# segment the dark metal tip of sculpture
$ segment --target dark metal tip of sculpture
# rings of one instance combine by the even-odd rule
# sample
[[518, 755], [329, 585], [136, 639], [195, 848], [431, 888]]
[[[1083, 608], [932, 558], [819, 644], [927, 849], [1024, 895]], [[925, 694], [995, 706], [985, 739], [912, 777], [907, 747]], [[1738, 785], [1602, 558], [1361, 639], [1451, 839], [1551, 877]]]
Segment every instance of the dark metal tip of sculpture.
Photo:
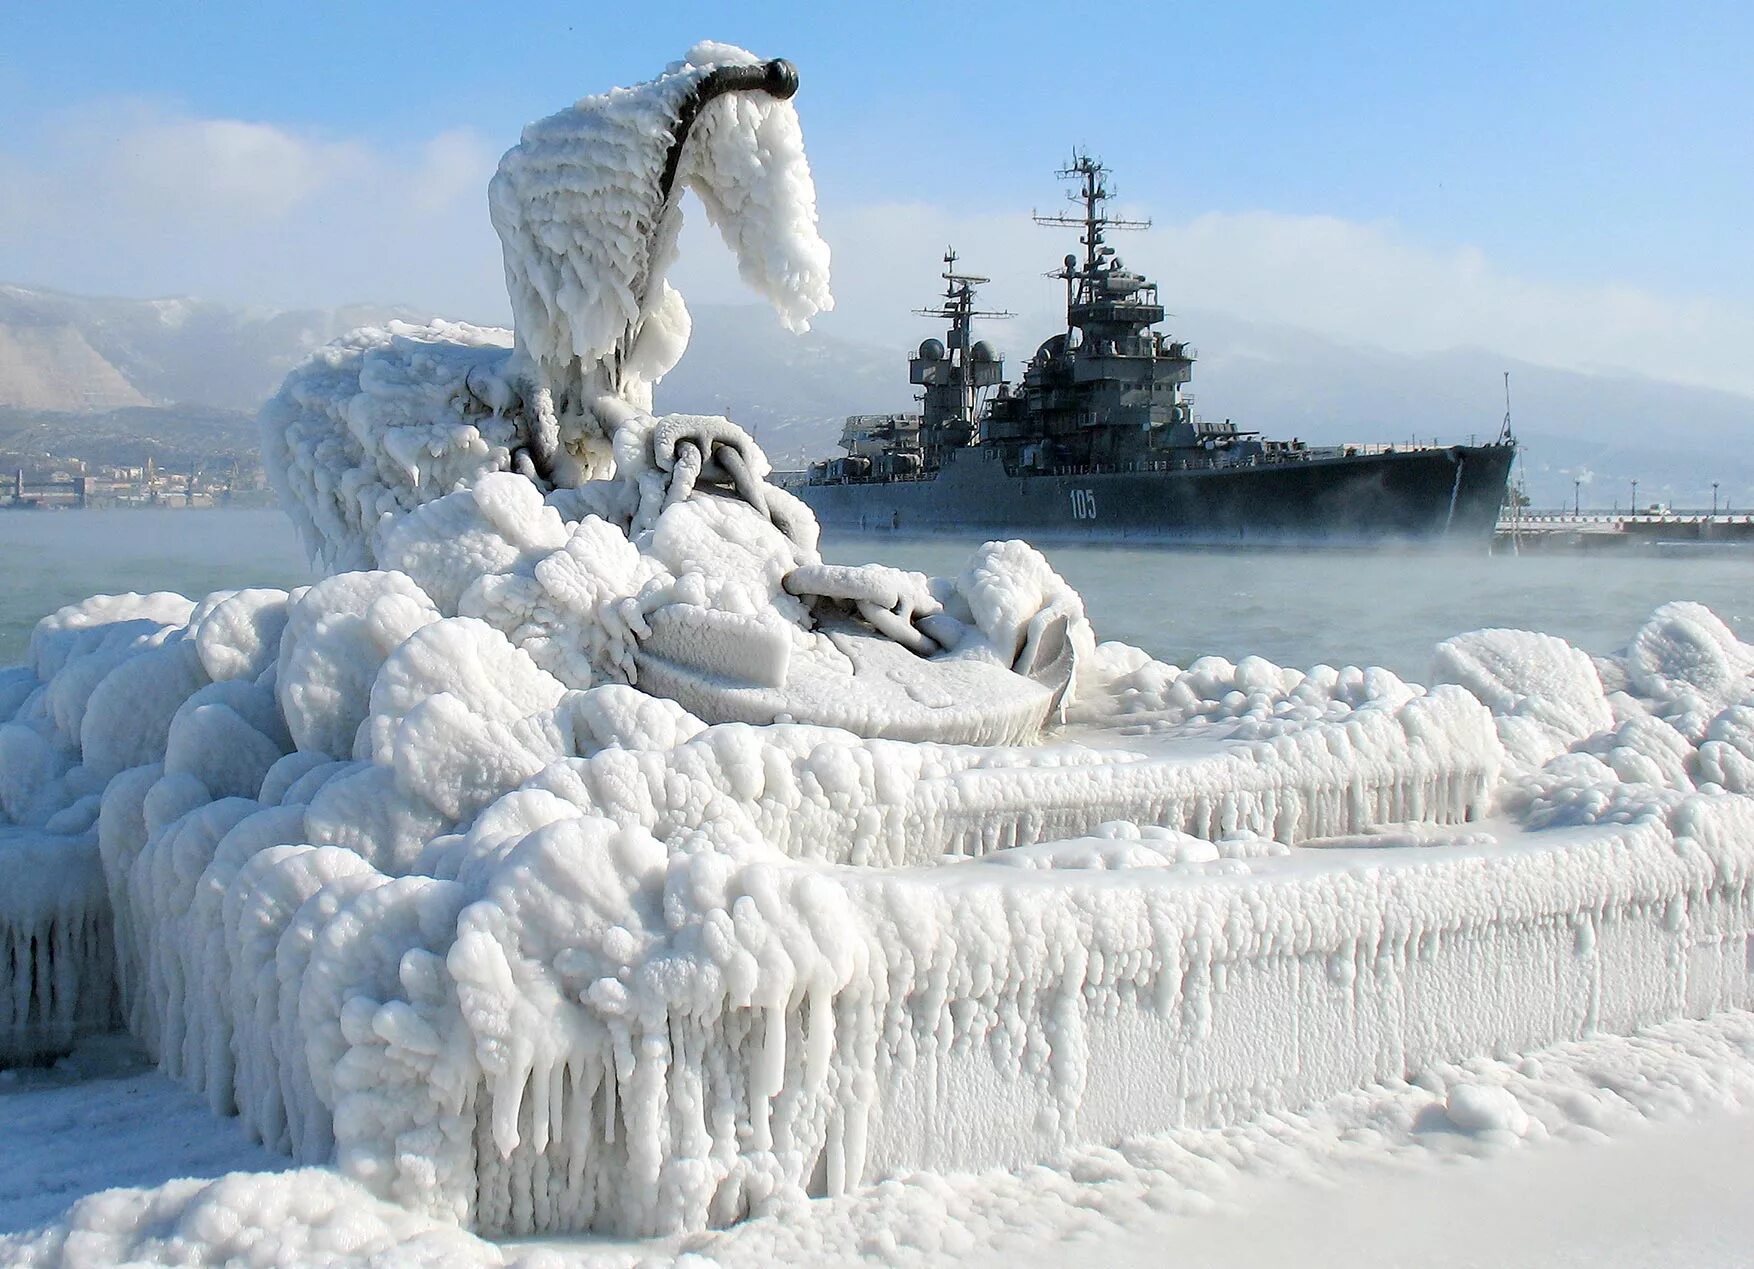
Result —
[[776, 58], [764, 64], [765, 77], [763, 86], [770, 95], [779, 100], [787, 100], [796, 94], [799, 86], [799, 76], [795, 65], [786, 59]]
[[778, 100], [789, 100], [799, 89], [799, 77], [796, 67], [789, 60], [776, 58], [763, 63], [719, 66], [699, 81], [691, 94], [680, 103], [672, 134], [673, 138], [661, 180], [661, 193], [666, 200], [670, 197], [683, 146], [701, 108], [717, 97], [736, 91], [762, 91]]

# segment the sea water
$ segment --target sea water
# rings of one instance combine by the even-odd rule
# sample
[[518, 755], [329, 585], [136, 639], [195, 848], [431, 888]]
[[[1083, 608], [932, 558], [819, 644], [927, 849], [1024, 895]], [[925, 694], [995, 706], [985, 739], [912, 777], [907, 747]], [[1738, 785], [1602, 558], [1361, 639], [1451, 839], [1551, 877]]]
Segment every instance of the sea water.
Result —
[[[1673, 599], [1697, 600], [1716, 610], [1744, 639], [1754, 640], [1754, 554], [1490, 555], [1480, 551], [1209, 551], [1054, 544], [1046, 548], [1050, 560], [1085, 597], [1099, 637], [1137, 644], [1159, 658], [1184, 666], [1201, 655], [1260, 656], [1287, 666], [1379, 664], [1415, 680], [1425, 678], [1433, 645], [1450, 634], [1483, 627], [1517, 627], [1552, 632], [1592, 652], [1615, 651], [1655, 606]], [[0, 666], [22, 660], [33, 623], [49, 611], [92, 594], [170, 589], [195, 597], [229, 586], [297, 586], [315, 580], [285, 516], [277, 510], [165, 510], [0, 513]], [[883, 562], [932, 574], [955, 573], [980, 537], [927, 539], [849, 535], [829, 538], [823, 553], [834, 562]]]

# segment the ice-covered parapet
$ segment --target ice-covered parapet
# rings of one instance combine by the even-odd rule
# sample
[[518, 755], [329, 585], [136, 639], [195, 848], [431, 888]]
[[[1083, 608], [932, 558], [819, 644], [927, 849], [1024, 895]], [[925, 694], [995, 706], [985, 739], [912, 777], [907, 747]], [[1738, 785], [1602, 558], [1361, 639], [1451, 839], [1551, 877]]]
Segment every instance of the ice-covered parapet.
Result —
[[0, 816], [0, 1067], [50, 1060], [67, 1052], [81, 1036], [111, 1029], [118, 1021], [111, 922], [95, 837], [92, 831], [66, 834], [9, 825]]

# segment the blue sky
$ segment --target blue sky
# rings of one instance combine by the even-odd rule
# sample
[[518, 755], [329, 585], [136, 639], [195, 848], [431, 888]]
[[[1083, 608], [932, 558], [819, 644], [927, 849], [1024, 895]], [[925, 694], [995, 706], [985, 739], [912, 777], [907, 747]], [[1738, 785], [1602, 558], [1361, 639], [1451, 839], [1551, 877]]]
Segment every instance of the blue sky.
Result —
[[[24, 176], [0, 202], [0, 276], [71, 289], [202, 293], [274, 304], [402, 299], [485, 307], [495, 270], [479, 185], [521, 124], [606, 85], [649, 77], [696, 39], [708, 36], [794, 59], [802, 71], [801, 109], [829, 238], [857, 296], [888, 306], [900, 297], [859, 283], [863, 255], [903, 246], [872, 229], [874, 209], [905, 203], [918, 211], [920, 243], [953, 229], [993, 247], [995, 276], [1029, 250], [982, 228], [1056, 198], [1051, 170], [1072, 144], [1088, 145], [1115, 166], [1123, 195], [1159, 222], [1146, 256], [1161, 269], [1194, 269], [1189, 292], [1203, 306], [1224, 298], [1215, 252], [1244, 273], [1275, 253], [1300, 261], [1344, 231], [1365, 259], [1285, 281], [1309, 293], [1260, 316], [1319, 326], [1325, 288], [1354, 275], [1379, 313], [1336, 318], [1336, 336], [1391, 341], [1403, 324], [1377, 290], [1444, 288], [1443, 277], [1489, 276], [1504, 307], [1533, 290], [1581, 322], [1563, 362], [1611, 341], [1600, 314], [1625, 292], [1639, 301], [1612, 328], [1740, 328], [1754, 306], [1754, 74], [1754, 7], [1743, 4], [1110, 4], [1089, 24], [1083, 6], [534, 4], [511, 7], [375, 4], [11, 5], [0, 20], [0, 160]], [[108, 210], [44, 212], [136, 154], [191, 153], [166, 131], [219, 121], [259, 125], [304, 150], [243, 149], [283, 171], [239, 177], [240, 188], [284, 202], [257, 220], [280, 223], [281, 244], [246, 231], [247, 199], [222, 223], [219, 201], [156, 207], [151, 191], [109, 183], [89, 201]], [[1495, 321], [1484, 309], [1419, 337], [1432, 343], [1488, 338]], [[373, 207], [414, 184], [428, 193], [394, 234]], [[322, 239], [356, 229], [389, 245], [323, 258]], [[1235, 309], [1273, 299], [1270, 277], [1242, 278]], [[472, 280], [448, 290], [433, 280], [447, 268]], [[707, 269], [698, 284], [717, 299], [723, 283]], [[312, 153], [311, 184], [291, 181]], [[1061, 247], [1038, 245], [1044, 268]]]

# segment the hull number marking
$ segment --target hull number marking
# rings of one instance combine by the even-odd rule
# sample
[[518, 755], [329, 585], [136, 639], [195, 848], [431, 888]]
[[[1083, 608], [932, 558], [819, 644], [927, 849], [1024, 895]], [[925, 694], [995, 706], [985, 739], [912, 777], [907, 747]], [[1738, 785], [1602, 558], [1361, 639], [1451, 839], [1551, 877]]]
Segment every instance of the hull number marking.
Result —
[[1083, 489], [1071, 489], [1070, 494], [1071, 512], [1075, 520], [1095, 521], [1098, 517], [1096, 496], [1093, 490]]

